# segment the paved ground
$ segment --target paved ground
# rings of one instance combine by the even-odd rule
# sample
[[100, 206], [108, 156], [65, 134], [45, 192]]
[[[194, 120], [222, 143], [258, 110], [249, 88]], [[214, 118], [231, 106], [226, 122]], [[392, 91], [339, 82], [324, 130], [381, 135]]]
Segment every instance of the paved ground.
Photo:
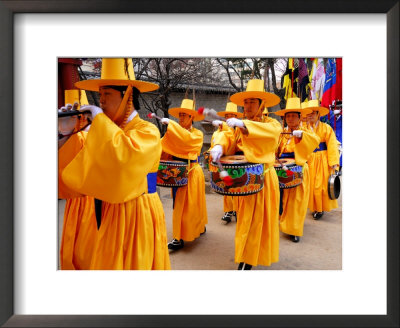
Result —
[[[257, 266], [252, 270], [340, 270], [342, 266], [342, 220], [341, 197], [339, 197], [339, 208], [327, 213], [316, 222], [308, 211], [305, 223], [304, 234], [299, 243], [294, 243], [285, 235], [281, 233], [280, 244], [280, 260], [269, 267]], [[236, 224], [234, 220], [226, 226], [220, 219], [223, 215], [223, 197], [207, 189], [206, 195], [208, 218], [207, 233], [194, 241], [185, 243], [185, 247], [177, 251], [170, 251], [171, 268], [177, 270], [236, 270], [238, 265], [234, 263], [234, 239]], [[165, 212], [166, 217], [168, 240], [172, 239], [172, 200], [169, 188], [158, 188]], [[62, 227], [62, 219], [65, 201], [59, 201], [59, 217], [60, 235]]]

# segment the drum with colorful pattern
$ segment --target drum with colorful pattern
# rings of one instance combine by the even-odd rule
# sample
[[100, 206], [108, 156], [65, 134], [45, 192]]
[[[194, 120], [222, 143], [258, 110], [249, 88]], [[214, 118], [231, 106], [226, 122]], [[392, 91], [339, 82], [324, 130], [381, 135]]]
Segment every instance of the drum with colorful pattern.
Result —
[[[296, 165], [294, 158], [283, 158], [279, 160], [280, 162], [276, 161], [274, 165], [278, 177], [279, 183], [279, 188], [284, 189], [293, 188], [298, 186], [302, 183], [303, 177], [302, 166]], [[287, 167], [288, 169], [286, 172], [283, 168], [283, 165]]]
[[211, 188], [216, 192], [223, 195], [240, 196], [254, 194], [262, 190], [264, 183], [264, 164], [248, 163], [243, 155], [232, 155], [230, 156], [223, 156], [220, 160], [223, 170], [227, 171], [227, 172], [232, 179], [232, 185], [228, 186], [220, 176], [220, 170], [218, 164], [214, 162], [210, 162], [209, 169], [211, 177]]
[[179, 187], [187, 185], [188, 181], [188, 174], [187, 167], [188, 163], [186, 162], [174, 160], [160, 160], [159, 166], [157, 174], [157, 185], [163, 187]]

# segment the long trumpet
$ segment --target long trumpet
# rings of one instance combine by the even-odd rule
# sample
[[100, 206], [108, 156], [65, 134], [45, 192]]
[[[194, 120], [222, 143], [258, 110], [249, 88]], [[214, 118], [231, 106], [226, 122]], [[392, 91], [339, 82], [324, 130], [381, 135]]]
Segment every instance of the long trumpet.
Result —
[[84, 114], [91, 114], [91, 111], [89, 110], [80, 111], [78, 110], [72, 110], [70, 111], [60, 112], [59, 110], [58, 114], [58, 118], [64, 117], [73, 116]]

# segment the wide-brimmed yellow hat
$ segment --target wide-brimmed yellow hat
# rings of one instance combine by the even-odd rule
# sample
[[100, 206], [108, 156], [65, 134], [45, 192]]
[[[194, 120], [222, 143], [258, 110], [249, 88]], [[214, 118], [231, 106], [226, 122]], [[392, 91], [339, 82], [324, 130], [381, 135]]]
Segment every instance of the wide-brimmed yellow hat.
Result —
[[253, 79], [248, 81], [246, 88], [246, 91], [240, 92], [234, 94], [230, 97], [230, 101], [240, 106], [244, 106], [244, 100], [250, 98], [258, 98], [264, 100], [265, 107], [271, 107], [276, 105], [280, 102], [280, 98], [276, 95], [272, 93], [266, 92], [264, 88], [264, 81], [260, 79]]
[[65, 104], [69, 104], [73, 105], [75, 102], [79, 104], [78, 105], [77, 109], [84, 105], [88, 105], [89, 104], [86, 93], [84, 90], [72, 89], [70, 90], [65, 90]]
[[185, 113], [189, 115], [193, 116], [193, 121], [199, 121], [204, 119], [204, 115], [198, 113], [195, 109], [195, 104], [193, 100], [189, 99], [183, 99], [182, 104], [181, 102], [181, 107], [173, 108], [169, 109], [168, 112], [171, 115], [177, 118], [179, 118], [179, 113]]
[[244, 114], [237, 111], [237, 106], [236, 104], [232, 102], [228, 102], [226, 106], [226, 110], [225, 111], [221, 111], [217, 113], [219, 116], [224, 117], [228, 114], [232, 114], [236, 115], [237, 118], [242, 118]]
[[137, 80], [136, 81], [133, 66], [132, 58], [102, 58], [101, 78], [99, 79], [84, 80], [75, 83], [76, 88], [92, 91], [99, 91], [100, 86], [126, 86], [130, 85], [138, 89], [142, 93], [157, 90], [159, 86], [153, 83]]
[[321, 107], [318, 100], [309, 100], [307, 104], [307, 108], [313, 111], [319, 111], [320, 115], [320, 116], [324, 116], [328, 114], [329, 113], [329, 109], [324, 107]]
[[282, 110], [276, 111], [275, 114], [281, 116], [285, 116], [286, 113], [291, 112], [297, 112], [301, 114], [302, 115], [306, 115], [312, 112], [312, 110], [308, 108], [302, 108], [300, 101], [300, 98], [295, 97], [293, 98], [289, 98], [287, 99], [286, 108]]

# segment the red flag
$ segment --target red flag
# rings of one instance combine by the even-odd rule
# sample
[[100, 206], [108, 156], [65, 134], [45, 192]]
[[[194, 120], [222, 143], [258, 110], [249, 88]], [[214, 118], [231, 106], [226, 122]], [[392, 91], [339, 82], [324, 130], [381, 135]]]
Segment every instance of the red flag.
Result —
[[342, 100], [342, 58], [336, 58], [336, 100]]

